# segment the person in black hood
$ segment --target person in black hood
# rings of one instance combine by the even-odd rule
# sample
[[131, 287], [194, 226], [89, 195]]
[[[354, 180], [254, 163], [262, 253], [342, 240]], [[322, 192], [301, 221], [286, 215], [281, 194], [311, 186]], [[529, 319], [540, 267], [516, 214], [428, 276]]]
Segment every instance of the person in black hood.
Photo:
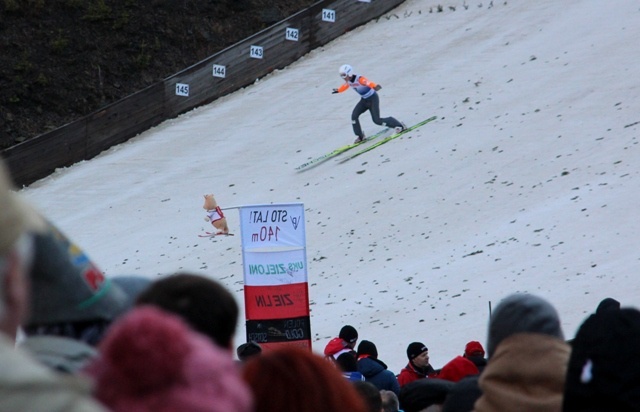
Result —
[[400, 391], [400, 387], [397, 379], [394, 373], [388, 370], [387, 365], [382, 361], [378, 359], [378, 352], [375, 344], [367, 340], [362, 340], [357, 348], [358, 369], [363, 375], [366, 381], [375, 385], [380, 390], [389, 390], [398, 395]]

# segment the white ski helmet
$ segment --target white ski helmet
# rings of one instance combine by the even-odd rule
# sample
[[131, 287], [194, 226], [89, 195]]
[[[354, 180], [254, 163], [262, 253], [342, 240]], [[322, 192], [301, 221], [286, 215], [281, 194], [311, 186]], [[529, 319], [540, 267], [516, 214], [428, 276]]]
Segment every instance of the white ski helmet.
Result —
[[345, 64], [340, 67], [339, 72], [340, 77], [345, 78], [350, 77], [353, 73], [353, 69], [350, 65], [346, 64]]

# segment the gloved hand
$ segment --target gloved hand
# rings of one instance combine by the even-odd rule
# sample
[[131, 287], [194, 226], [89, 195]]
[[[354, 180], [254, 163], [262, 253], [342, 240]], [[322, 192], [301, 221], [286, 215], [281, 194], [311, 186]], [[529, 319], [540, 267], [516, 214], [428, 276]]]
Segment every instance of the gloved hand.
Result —
[[380, 86], [379, 84], [375, 86], [374, 89], [376, 91], [378, 91], [382, 88], [381, 85]]
[[334, 88], [332, 92], [332, 94], [336, 94], [339, 93], [338, 89], [336, 88]]

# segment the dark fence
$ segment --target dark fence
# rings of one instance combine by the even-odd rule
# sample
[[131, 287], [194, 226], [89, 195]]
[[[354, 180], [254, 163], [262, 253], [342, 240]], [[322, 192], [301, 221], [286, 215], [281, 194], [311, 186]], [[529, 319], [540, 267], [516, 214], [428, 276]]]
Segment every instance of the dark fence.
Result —
[[382, 15], [401, 4], [404, 0], [325, 0], [316, 3], [310, 7], [176, 74], [143, 90], [105, 107], [77, 121], [4, 150], [0, 153], [6, 161], [18, 187], [28, 185], [53, 173], [56, 168], [69, 166], [80, 161], [90, 159], [107, 149], [123, 142], [166, 120], [249, 85], [274, 70], [284, 68], [308, 52], [333, 40], [346, 32]]

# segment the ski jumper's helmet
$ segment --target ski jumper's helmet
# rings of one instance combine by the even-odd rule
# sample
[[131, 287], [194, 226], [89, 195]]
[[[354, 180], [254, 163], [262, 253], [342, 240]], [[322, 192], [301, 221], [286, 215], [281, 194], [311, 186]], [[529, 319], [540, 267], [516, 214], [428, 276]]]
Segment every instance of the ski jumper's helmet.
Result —
[[340, 67], [339, 72], [340, 77], [345, 78], [350, 77], [353, 73], [353, 69], [350, 65], [346, 64], [345, 64]]

